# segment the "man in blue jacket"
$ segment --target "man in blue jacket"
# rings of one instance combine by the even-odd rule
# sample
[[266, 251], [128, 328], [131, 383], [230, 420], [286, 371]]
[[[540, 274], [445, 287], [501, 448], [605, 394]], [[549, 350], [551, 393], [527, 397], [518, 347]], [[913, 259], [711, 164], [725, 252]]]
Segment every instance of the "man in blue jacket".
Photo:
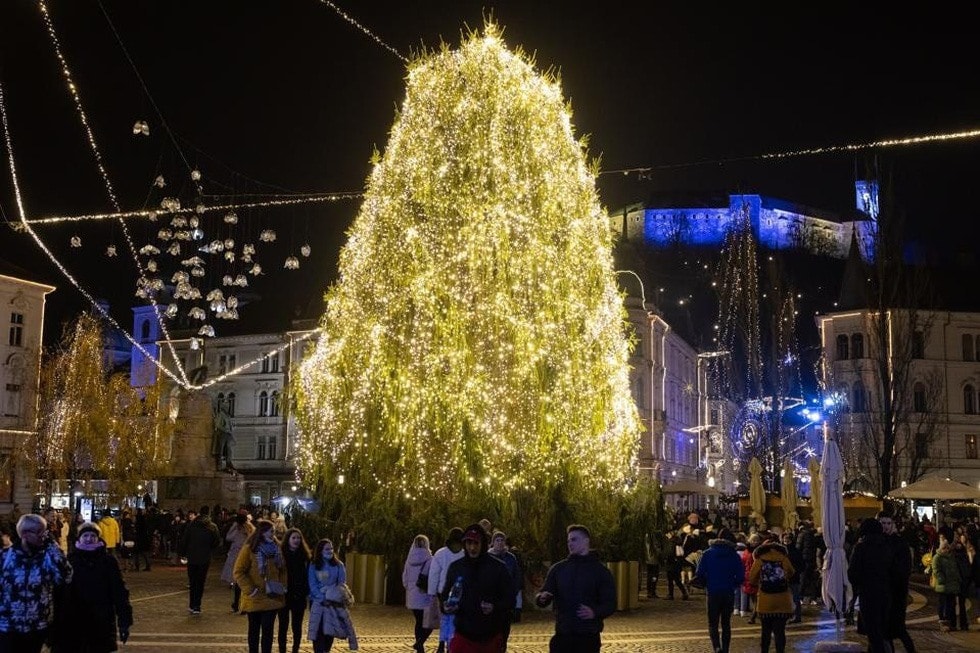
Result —
[[590, 532], [584, 525], [573, 524], [567, 527], [568, 557], [550, 567], [541, 591], [536, 596], [537, 606], [545, 607], [553, 602], [556, 619], [555, 633], [550, 642], [549, 653], [598, 653], [601, 646], [600, 634], [603, 629], [603, 620], [613, 614], [616, 608], [616, 591], [614, 579], [609, 570], [590, 549]]
[[[745, 568], [736, 550], [736, 538], [729, 529], [724, 528], [718, 533], [718, 538], [710, 541], [709, 546], [701, 556], [695, 575], [696, 582], [704, 585], [707, 597], [707, 610], [709, 634], [715, 653], [729, 653], [731, 634], [731, 618], [734, 607], [734, 592], [743, 583], [745, 576]], [[719, 621], [721, 626], [721, 634], [719, 638]]]

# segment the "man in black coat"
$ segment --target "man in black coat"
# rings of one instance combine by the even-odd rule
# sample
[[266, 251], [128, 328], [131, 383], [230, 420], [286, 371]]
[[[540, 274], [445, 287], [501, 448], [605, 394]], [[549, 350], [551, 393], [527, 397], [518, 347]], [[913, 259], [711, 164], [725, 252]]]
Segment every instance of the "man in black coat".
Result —
[[462, 540], [465, 556], [451, 563], [447, 571], [445, 587], [440, 595], [444, 613], [454, 615], [455, 632], [450, 643], [450, 650], [462, 653], [496, 653], [501, 650], [516, 596], [516, 589], [505, 564], [498, 559], [488, 554], [489, 538], [481, 524], [473, 524], [465, 529]]
[[848, 578], [860, 603], [858, 632], [867, 636], [869, 653], [884, 653], [890, 650], [890, 639], [888, 630], [889, 620], [891, 614], [892, 590], [891, 581], [896, 571], [894, 553], [882, 531], [882, 525], [875, 519], [863, 519], [859, 529], [860, 537], [853, 549], [848, 567]]
[[916, 649], [906, 627], [907, 600], [912, 563], [911, 551], [906, 541], [899, 535], [892, 513], [880, 510], [877, 517], [894, 561], [893, 572], [890, 576], [891, 599], [885, 627], [887, 640], [900, 639], [907, 653], [915, 653]]
[[210, 510], [207, 505], [203, 505], [197, 517], [187, 524], [183, 532], [179, 546], [179, 554], [187, 559], [187, 570], [189, 585], [189, 613], [198, 616], [201, 612], [201, 604], [208, 570], [214, 551], [222, 545], [221, 538], [217, 528], [210, 518]]
[[537, 606], [545, 607], [553, 602], [556, 619], [555, 633], [550, 642], [549, 653], [599, 653], [601, 645], [600, 633], [603, 629], [603, 620], [613, 614], [616, 608], [616, 587], [612, 574], [591, 549], [589, 531], [585, 526], [574, 524], [566, 527], [569, 556], [551, 567], [540, 592], [536, 596]]

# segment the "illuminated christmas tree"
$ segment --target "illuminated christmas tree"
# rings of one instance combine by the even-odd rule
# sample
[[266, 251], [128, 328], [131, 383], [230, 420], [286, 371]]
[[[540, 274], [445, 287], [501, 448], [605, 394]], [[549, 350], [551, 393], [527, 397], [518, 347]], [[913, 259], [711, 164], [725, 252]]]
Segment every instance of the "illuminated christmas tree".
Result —
[[304, 481], [364, 503], [418, 507], [437, 500], [476, 507], [487, 497], [513, 520], [521, 519], [518, 496], [555, 497], [577, 506], [621, 492], [633, 475], [640, 425], [629, 391], [624, 307], [614, 277], [608, 221], [595, 190], [595, 170], [577, 139], [558, 81], [539, 74], [526, 54], [509, 51], [492, 23], [480, 34], [469, 34], [457, 51], [444, 47], [409, 64], [406, 97], [392, 129], [386, 153], [376, 158], [363, 203], [340, 258], [340, 280], [328, 291], [322, 338], [301, 369], [297, 415], [303, 436], [298, 468]]

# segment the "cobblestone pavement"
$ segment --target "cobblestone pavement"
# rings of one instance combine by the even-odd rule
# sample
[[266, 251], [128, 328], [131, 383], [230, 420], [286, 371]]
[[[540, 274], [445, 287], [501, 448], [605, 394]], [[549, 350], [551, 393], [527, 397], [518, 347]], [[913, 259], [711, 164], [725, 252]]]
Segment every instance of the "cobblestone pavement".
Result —
[[[151, 572], [127, 572], [124, 577], [130, 589], [136, 621], [129, 642], [121, 651], [132, 650], [141, 653], [195, 651], [210, 653], [246, 652], [246, 618], [230, 611], [231, 590], [219, 580], [220, 565], [217, 561], [211, 568], [201, 616], [187, 614], [186, 572], [181, 568], [156, 565]], [[603, 638], [603, 653], [709, 653], [711, 649], [706, 633], [703, 597], [697, 594], [689, 601], [641, 600], [638, 609], [618, 613], [607, 620]], [[370, 653], [411, 653], [413, 622], [411, 614], [405, 607], [358, 604], [352, 608], [352, 619], [358, 632], [361, 650]], [[927, 586], [915, 584], [908, 615], [909, 629], [920, 653], [974, 653], [980, 651], [980, 626], [975, 619], [970, 632], [939, 633], [934, 603]], [[546, 653], [554, 623], [548, 611], [525, 610], [525, 618], [514, 626], [508, 650], [514, 653]], [[815, 651], [818, 642], [837, 640], [835, 621], [816, 607], [804, 608], [804, 624], [788, 626], [788, 651]], [[734, 617], [732, 653], [754, 653], [759, 651], [759, 626], [748, 624], [746, 618]], [[842, 640], [864, 645], [864, 639], [847, 627], [841, 634]], [[333, 652], [349, 650], [345, 641], [334, 643]], [[435, 632], [425, 648], [430, 653], [435, 650], [436, 636]], [[310, 642], [304, 641], [300, 649], [305, 653], [311, 652]], [[975, 617], [979, 610], [971, 605], [971, 612]]]

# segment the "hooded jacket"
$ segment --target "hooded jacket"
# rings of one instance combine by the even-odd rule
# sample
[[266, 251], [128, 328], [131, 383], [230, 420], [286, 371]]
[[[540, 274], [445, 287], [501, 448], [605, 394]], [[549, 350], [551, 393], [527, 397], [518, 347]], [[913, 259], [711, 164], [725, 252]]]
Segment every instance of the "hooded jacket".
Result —
[[[481, 527], [480, 553], [474, 558], [464, 552], [464, 556], [449, 565], [445, 585], [440, 595], [441, 600], [445, 602], [456, 579], [462, 578], [462, 593], [458, 607], [454, 613], [455, 632], [473, 641], [486, 641], [506, 630], [516, 598], [516, 591], [506, 566], [488, 553], [488, 537]], [[493, 607], [489, 614], [484, 614], [480, 606], [482, 602], [492, 603]]]
[[[757, 602], [757, 611], [759, 615], [790, 616], [796, 611], [788, 581], [794, 575], [795, 570], [783, 545], [776, 543], [768, 543], [758, 546], [753, 553], [754, 561], [749, 575], [749, 579], [752, 585], [759, 588]], [[767, 561], [779, 562], [782, 566], [787, 581], [785, 590], [780, 592], [765, 592], [760, 588], [763, 564]]]
[[745, 575], [743, 563], [737, 551], [735, 543], [723, 538], [710, 540], [709, 546], [701, 557], [695, 575], [705, 581], [705, 589], [707, 594], [713, 594], [726, 592], [732, 593], [743, 583]]
[[426, 547], [412, 546], [405, 561], [402, 574], [402, 584], [406, 591], [406, 607], [411, 610], [427, 608], [433, 598], [418, 588], [417, 583], [420, 574], [429, 572], [433, 553]]

